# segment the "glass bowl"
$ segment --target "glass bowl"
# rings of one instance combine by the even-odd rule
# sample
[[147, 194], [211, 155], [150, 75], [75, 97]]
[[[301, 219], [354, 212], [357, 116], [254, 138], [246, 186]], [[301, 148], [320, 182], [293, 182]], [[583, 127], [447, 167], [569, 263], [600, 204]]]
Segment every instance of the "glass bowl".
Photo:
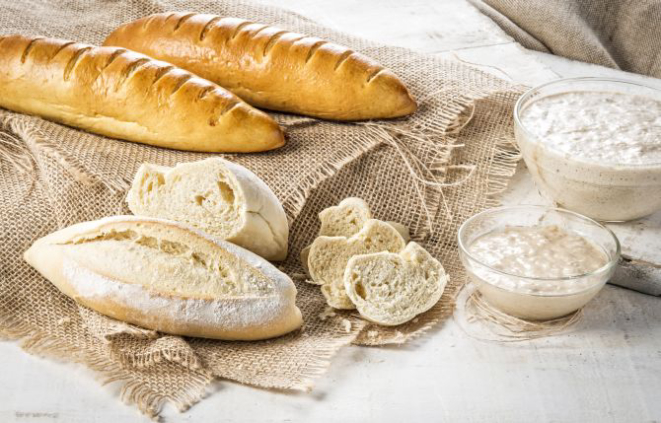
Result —
[[[579, 309], [589, 302], [612, 276], [620, 259], [620, 245], [618, 239], [611, 230], [591, 219], [571, 211], [543, 206], [524, 205], [493, 208], [474, 215], [463, 223], [458, 232], [460, 257], [470, 280], [474, 282], [482, 295], [491, 305], [508, 314], [528, 320], [546, 320], [558, 318], [569, 314]], [[558, 278], [528, 277], [502, 271], [483, 263], [469, 252], [469, 247], [475, 239], [494, 230], [506, 227], [528, 227], [541, 225], [555, 225], [586, 238], [602, 249], [608, 258], [608, 262], [599, 269], [583, 274]]]
[[[616, 92], [650, 97], [661, 101], [661, 90], [653, 87], [618, 79], [584, 77], [563, 79], [544, 84], [529, 90], [520, 97], [515, 106], [514, 113], [515, 137], [531, 175], [542, 193], [561, 207], [572, 210], [601, 221], [626, 221], [642, 217], [661, 209], [661, 163], [647, 164], [607, 164], [578, 158], [563, 154], [551, 148], [522, 123], [521, 114], [531, 104], [541, 98], [568, 92]], [[659, 143], [661, 143], [661, 131], [659, 131]]]

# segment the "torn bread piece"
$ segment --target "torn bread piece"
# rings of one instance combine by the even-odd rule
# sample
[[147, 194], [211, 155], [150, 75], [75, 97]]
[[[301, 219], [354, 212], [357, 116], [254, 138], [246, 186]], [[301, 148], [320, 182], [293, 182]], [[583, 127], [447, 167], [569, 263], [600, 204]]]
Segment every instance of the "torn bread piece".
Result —
[[383, 252], [353, 256], [348, 262], [343, 277], [344, 286], [347, 294], [363, 318], [377, 324], [391, 326], [405, 323], [433, 307], [439, 300], [448, 281], [448, 277], [442, 265], [423, 248], [415, 242], [411, 242], [399, 253]]
[[287, 254], [289, 227], [283, 207], [271, 189], [251, 171], [240, 165], [218, 158], [211, 158], [201, 161], [179, 164], [173, 168], [143, 163], [137, 172], [127, 198], [129, 209], [136, 215], [161, 218], [178, 221], [200, 229], [205, 232], [243, 247], [269, 260], [277, 261], [285, 259]]
[[172, 334], [230, 340], [256, 340], [276, 337], [298, 329], [302, 324], [302, 316], [295, 303], [297, 291], [290, 278], [261, 257], [233, 244], [218, 239], [176, 222], [132, 216], [117, 216], [74, 225], [37, 240], [24, 254], [24, 259], [66, 295], [83, 305], [110, 317], [146, 328]]
[[[369, 205], [362, 199], [355, 197], [348, 197], [340, 202], [337, 206], [332, 206], [325, 209], [319, 213], [319, 217], [321, 224], [318, 236], [340, 236], [349, 237], [360, 231], [368, 220], [373, 218]], [[397, 222], [388, 221], [402, 236], [407, 243], [410, 238], [408, 228], [404, 225]]]
[[313, 279], [322, 285], [321, 290], [330, 306], [340, 309], [354, 309], [355, 307], [347, 295], [344, 287], [343, 276], [347, 263], [352, 256], [357, 255], [384, 251], [397, 252], [401, 251], [406, 245], [402, 237], [393, 227], [386, 223], [375, 219], [369, 219], [359, 232], [348, 238], [339, 236], [334, 237], [324, 236], [318, 237], [311, 246], [308, 261], [310, 274]]
[[[354, 197], [350, 197], [341, 201], [337, 206], [333, 206], [322, 210], [319, 214], [321, 225], [318, 236], [340, 236], [349, 237], [360, 231], [368, 220], [372, 218], [372, 214], [368, 205], [364, 200]], [[387, 222], [394, 227], [404, 239], [405, 243], [410, 240], [409, 231], [406, 226], [396, 222]], [[311, 245], [302, 249], [300, 253], [300, 258], [303, 269], [309, 275], [308, 257]], [[313, 284], [321, 285], [321, 283], [309, 278], [307, 282]]]
[[360, 231], [366, 222], [372, 218], [372, 213], [367, 203], [363, 199], [350, 197], [343, 200], [336, 206], [332, 206], [325, 209], [319, 213], [319, 217], [321, 224], [319, 236], [340, 236], [349, 237]]

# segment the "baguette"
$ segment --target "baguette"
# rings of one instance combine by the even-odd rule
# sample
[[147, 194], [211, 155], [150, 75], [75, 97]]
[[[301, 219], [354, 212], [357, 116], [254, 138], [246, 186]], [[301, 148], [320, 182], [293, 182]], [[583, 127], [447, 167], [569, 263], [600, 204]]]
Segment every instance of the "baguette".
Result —
[[285, 260], [287, 253], [289, 228], [286, 215], [278, 199], [268, 186], [253, 173], [244, 167], [219, 158], [211, 158], [196, 162], [179, 164], [173, 168], [143, 163], [137, 172], [127, 198], [129, 209], [137, 215], [175, 220], [200, 229], [207, 233], [245, 248], [269, 260]]
[[279, 336], [299, 328], [302, 323], [301, 311], [295, 305], [296, 289], [291, 279], [264, 259], [246, 250], [175, 222], [130, 216], [119, 216], [74, 225], [37, 240], [24, 254], [25, 260], [56, 286], [59, 290], [79, 303], [108, 316], [150, 329], [172, 334], [230, 340], [257, 340]]
[[374, 323], [387, 326], [392, 326], [405, 323], [434, 306], [441, 297], [448, 280], [442, 265], [423, 248], [414, 242], [410, 242], [400, 253], [382, 252], [354, 256], [348, 262], [343, 277], [345, 291], [363, 318]]
[[253, 108], [225, 89], [176, 67], [124, 49], [113, 47], [99, 47], [57, 39], [13, 35], [0, 37], [0, 106], [14, 111], [41, 116], [48, 119], [111, 137], [174, 149], [205, 152], [257, 152], [276, 148], [284, 145], [284, 137], [277, 123], [264, 113]]
[[193, 13], [163, 13], [145, 17], [119, 27], [108, 36], [103, 45], [125, 47], [174, 64], [217, 83], [257, 107], [312, 116], [332, 120], [358, 120], [399, 117], [413, 113], [417, 106], [409, 91], [396, 75], [369, 58], [348, 48], [321, 39], [287, 31], [280, 28], [235, 18]]

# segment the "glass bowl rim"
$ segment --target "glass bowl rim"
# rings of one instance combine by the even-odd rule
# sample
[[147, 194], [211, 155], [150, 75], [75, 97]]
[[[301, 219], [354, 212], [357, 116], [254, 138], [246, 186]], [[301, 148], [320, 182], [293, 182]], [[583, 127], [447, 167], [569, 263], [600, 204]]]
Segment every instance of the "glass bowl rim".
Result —
[[[562, 85], [566, 83], [583, 82], [591, 83], [594, 82], [601, 82], [640, 87], [657, 92], [661, 98], [661, 86], [657, 87], [651, 84], [643, 83], [637, 81], [633, 81], [622, 78], [606, 77], [597, 77], [584, 76], [578, 77], [561, 78], [538, 85], [527, 90], [519, 97], [515, 104], [513, 114], [515, 125], [522, 129], [528, 137], [537, 140], [539, 137], [531, 132], [523, 123], [520, 116], [524, 102], [542, 89], [554, 85]], [[654, 162], [652, 163], [640, 163], [626, 164], [626, 167], [641, 168], [661, 166], [661, 162]], [[589, 163], [599, 163], [590, 161]]]
[[[460, 227], [458, 231], [457, 236], [460, 253], [491, 272], [509, 277], [513, 277], [521, 279], [544, 282], [563, 282], [575, 280], [609, 272], [618, 265], [621, 255], [621, 246], [619, 240], [613, 231], [604, 225], [595, 220], [576, 212], [557, 207], [540, 205], [515, 205], [513, 206], [503, 206], [490, 208], [476, 214], [465, 220]], [[468, 226], [478, 218], [491, 214], [513, 211], [519, 209], [530, 209], [559, 212], [579, 219], [606, 232], [615, 243], [615, 252], [608, 262], [599, 268], [582, 274], [559, 277], [534, 277], [526, 276], [500, 270], [484, 263], [469, 252], [466, 245], [462, 242], [462, 237]], [[555, 296], [565, 296], [576, 295], [595, 287], [591, 286], [583, 290], [570, 293], [525, 293], [501, 287], [486, 281], [490, 285], [507, 291], [534, 296], [542, 296], [546, 297]]]

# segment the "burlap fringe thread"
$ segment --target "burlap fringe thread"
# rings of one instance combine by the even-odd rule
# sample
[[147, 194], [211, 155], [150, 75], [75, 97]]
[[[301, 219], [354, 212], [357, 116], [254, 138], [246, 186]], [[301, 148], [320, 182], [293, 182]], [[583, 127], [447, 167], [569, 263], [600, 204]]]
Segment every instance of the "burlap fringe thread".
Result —
[[498, 343], [527, 341], [546, 337], [559, 335], [568, 332], [582, 319], [582, 309], [567, 316], [545, 321], [532, 321], [519, 318], [504, 313], [490, 305], [473, 284], [467, 284], [460, 290], [458, 301], [459, 305], [453, 317], [456, 323], [466, 335], [476, 340], [494, 342]]
[[37, 151], [40, 151], [54, 159], [78, 182], [87, 186], [101, 184], [113, 194], [127, 191], [130, 187], [131, 181], [123, 179], [110, 179], [94, 174], [73, 157], [69, 155], [44, 137], [37, 128], [25, 120], [20, 120], [13, 116], [6, 116], [0, 123], [0, 156], [13, 165], [16, 169], [34, 182], [38, 181], [37, 172]]

